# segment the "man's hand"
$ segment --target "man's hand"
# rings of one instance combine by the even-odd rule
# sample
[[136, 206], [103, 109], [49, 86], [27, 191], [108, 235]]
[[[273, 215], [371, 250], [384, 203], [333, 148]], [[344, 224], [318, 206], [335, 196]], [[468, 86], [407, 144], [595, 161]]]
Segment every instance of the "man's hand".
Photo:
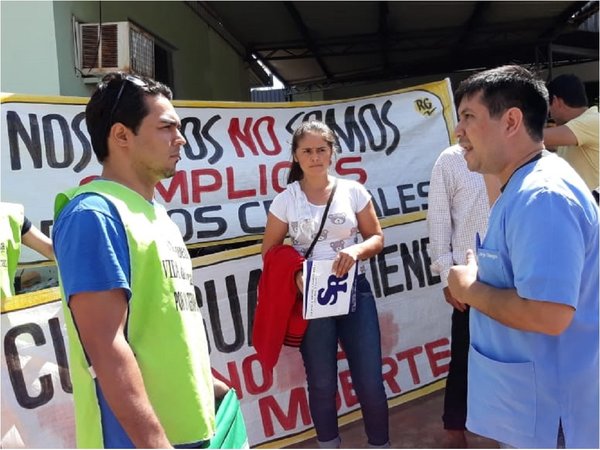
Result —
[[444, 287], [443, 290], [444, 296], [447, 303], [448, 303], [454, 308], [462, 312], [464, 312], [467, 310], [467, 306], [463, 303], [462, 303], [452, 296], [449, 287]]
[[215, 403], [217, 403], [222, 400], [230, 389], [230, 387], [222, 381], [217, 378], [213, 376], [213, 383], [214, 389]]
[[478, 268], [473, 250], [469, 249], [466, 253], [466, 265], [458, 265], [451, 267], [448, 277], [448, 286], [454, 298], [460, 298], [463, 303], [470, 304], [469, 299], [469, 291], [471, 287], [477, 280], [477, 272]]

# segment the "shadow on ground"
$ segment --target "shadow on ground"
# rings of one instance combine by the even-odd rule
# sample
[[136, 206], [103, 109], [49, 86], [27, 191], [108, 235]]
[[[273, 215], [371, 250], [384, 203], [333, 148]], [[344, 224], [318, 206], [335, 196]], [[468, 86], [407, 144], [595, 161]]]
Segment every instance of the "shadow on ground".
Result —
[[[446, 440], [446, 434], [443, 428], [441, 417], [443, 406], [444, 389], [443, 389], [390, 409], [390, 439], [392, 448], [453, 448]], [[341, 448], [367, 448], [362, 419], [339, 428], [342, 441]], [[468, 448], [499, 448], [495, 441], [467, 432]], [[315, 437], [305, 441], [291, 445], [285, 448], [306, 449], [319, 448]]]

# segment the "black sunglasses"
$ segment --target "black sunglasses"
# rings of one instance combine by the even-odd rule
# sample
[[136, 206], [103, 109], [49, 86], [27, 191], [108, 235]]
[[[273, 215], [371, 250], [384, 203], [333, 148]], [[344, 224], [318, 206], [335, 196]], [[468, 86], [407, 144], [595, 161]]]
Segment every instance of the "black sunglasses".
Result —
[[136, 86], [145, 90], [148, 88], [148, 84], [139, 78], [131, 75], [127, 75], [122, 78], [122, 82], [114, 103], [109, 115], [107, 123], [107, 135], [113, 123], [113, 116], [119, 104], [121, 98], [125, 89], [126, 85], [130, 82]]

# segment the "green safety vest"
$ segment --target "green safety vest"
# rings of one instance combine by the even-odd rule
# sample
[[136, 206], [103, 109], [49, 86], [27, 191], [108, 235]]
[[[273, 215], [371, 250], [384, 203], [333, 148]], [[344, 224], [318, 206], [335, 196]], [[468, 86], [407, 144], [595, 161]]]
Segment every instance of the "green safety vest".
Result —
[[[136, 357], [150, 402], [171, 443], [177, 445], [207, 440], [213, 436], [215, 428], [215, 410], [213, 384], [205, 329], [192, 282], [192, 267], [190, 258], [178, 228], [161, 205], [151, 203], [134, 191], [120, 184], [105, 180], [96, 180], [90, 183], [58, 195], [55, 201], [55, 220], [67, 203], [78, 195], [91, 192], [101, 194], [116, 207], [127, 234], [131, 271], [130, 286], [131, 290], [126, 329], [126, 337]], [[93, 374], [81, 345], [63, 289], [63, 302], [70, 346], [70, 369], [74, 393], [77, 445], [81, 448], [102, 448], [103, 444], [101, 421]]]
[[14, 279], [16, 272], [20, 254], [21, 242], [21, 231], [24, 220], [24, 209], [22, 205], [10, 203], [0, 202], [0, 265], [1, 273], [0, 286], [2, 307], [6, 298], [14, 296]]

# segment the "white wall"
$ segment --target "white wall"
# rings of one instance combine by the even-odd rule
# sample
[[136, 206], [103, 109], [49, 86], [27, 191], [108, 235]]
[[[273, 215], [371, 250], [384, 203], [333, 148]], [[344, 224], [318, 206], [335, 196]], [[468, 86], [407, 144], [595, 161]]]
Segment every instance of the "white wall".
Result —
[[1, 0], [0, 5], [0, 13], [1, 19], [0, 26], [1, 55], [0, 89], [3, 92], [48, 95], [56, 95], [60, 90], [54, 22], [53, 5], [50, 1], [15, 1]]

